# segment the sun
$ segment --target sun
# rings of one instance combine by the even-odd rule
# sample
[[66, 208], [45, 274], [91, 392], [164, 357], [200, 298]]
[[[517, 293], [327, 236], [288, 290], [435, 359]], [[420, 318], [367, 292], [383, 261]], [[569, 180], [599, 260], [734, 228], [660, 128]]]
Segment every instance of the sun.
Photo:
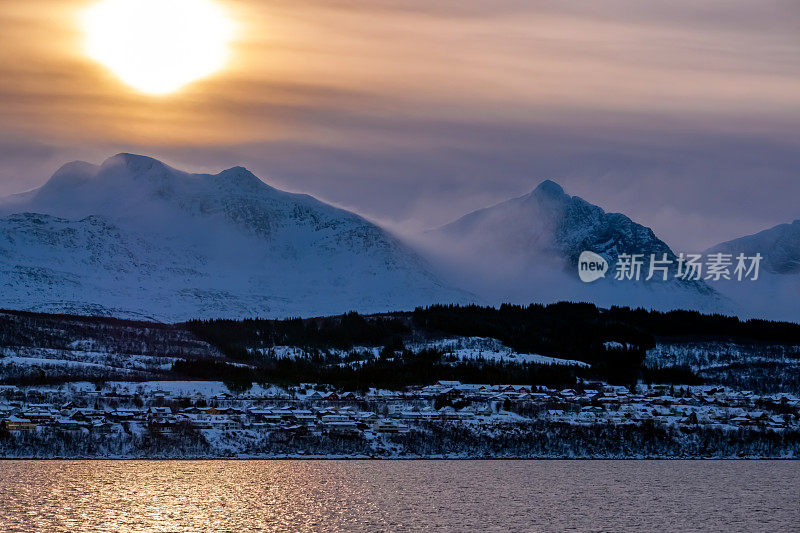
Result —
[[105, 66], [131, 87], [148, 94], [162, 95], [174, 92], [193, 81], [207, 76], [221, 69], [227, 61], [229, 43], [233, 35], [233, 22], [219, 5], [210, 0], [102, 0], [87, 9], [83, 17], [86, 51], [89, 56]]

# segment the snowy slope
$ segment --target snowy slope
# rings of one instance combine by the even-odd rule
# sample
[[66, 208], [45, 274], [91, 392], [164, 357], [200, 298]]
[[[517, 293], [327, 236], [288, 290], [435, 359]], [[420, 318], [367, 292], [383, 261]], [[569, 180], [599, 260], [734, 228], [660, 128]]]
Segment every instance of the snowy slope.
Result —
[[191, 174], [175, 170], [152, 158], [120, 153], [97, 166], [82, 162], [66, 164], [41, 188], [0, 201], [0, 307], [146, 317], [172, 321], [198, 317], [227, 316], [316, 316], [355, 310], [366, 312], [406, 309], [429, 303], [465, 301], [470, 297], [445, 285], [431, 273], [421, 258], [385, 231], [355, 214], [325, 204], [307, 195], [291, 194], [272, 188], [245, 169], [238, 166], [215, 175]]
[[713, 247], [709, 252], [719, 252], [735, 254], [742, 253], [750, 257], [759, 252], [763, 257], [762, 265], [765, 270], [777, 274], [800, 274], [800, 219], [788, 224], [781, 224], [753, 235], [746, 236], [722, 243]]
[[[569, 195], [557, 184], [547, 179], [529, 194], [469, 214], [426, 235], [425, 240], [428, 249], [439, 257], [447, 271], [462, 279], [483, 279], [484, 285], [475, 289], [489, 299], [498, 302], [552, 301], [568, 299], [595, 302], [602, 305], [619, 304], [664, 309], [683, 307], [716, 311], [724, 308], [724, 303], [706, 283], [671, 279], [667, 281], [633, 281], [615, 282], [613, 269], [620, 253], [654, 254], [660, 258], [664, 254], [674, 260], [675, 254], [651, 229], [636, 223], [626, 216], [618, 213], [606, 213], [603, 209], [575, 196]], [[605, 278], [590, 284], [580, 282], [577, 275], [577, 260], [582, 251], [593, 251], [608, 260], [611, 269]]]
[[758, 281], [730, 281], [719, 284], [719, 291], [735, 302], [740, 315], [779, 320], [787, 320], [800, 322], [800, 219], [788, 224], [782, 224], [755, 234], [724, 242], [709, 249], [706, 253], [725, 253], [735, 255], [742, 253], [751, 258], [758, 252], [763, 257]]

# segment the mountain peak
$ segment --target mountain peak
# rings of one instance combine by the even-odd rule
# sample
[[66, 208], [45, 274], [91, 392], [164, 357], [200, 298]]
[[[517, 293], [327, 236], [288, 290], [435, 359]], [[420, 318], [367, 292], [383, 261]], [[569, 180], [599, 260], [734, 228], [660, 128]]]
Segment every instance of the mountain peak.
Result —
[[83, 161], [72, 161], [61, 166], [48, 181], [49, 187], [60, 187], [77, 184], [89, 179], [97, 173], [98, 167], [90, 163]]
[[259, 178], [252, 172], [246, 168], [241, 166], [236, 166], [225, 170], [217, 174], [217, 178], [222, 180], [227, 186], [239, 188], [245, 190], [251, 190], [262, 187], [272, 189], [268, 185]]
[[780, 224], [752, 235], [745, 236], [721, 243], [711, 248], [707, 252], [722, 252], [734, 254], [744, 253], [745, 255], [752, 256], [759, 252], [764, 258], [764, 268], [769, 271], [780, 274], [800, 274], [800, 218], [790, 223]]
[[86, 174], [97, 170], [97, 166], [88, 162], [80, 160], [76, 160], [64, 164], [53, 174], [53, 178], [70, 174]]
[[222, 172], [224, 174], [242, 176], [250, 176], [254, 175], [250, 170], [245, 167], [238, 165], [227, 169]]
[[470, 301], [471, 296], [442, 282], [414, 250], [372, 223], [352, 213], [301, 195], [270, 188], [242, 166], [214, 174], [188, 173], [151, 158], [122, 152], [106, 160], [100, 168], [81, 163], [68, 164], [54, 181], [0, 208], [0, 297], [0, 306], [21, 308], [88, 309], [97, 305], [129, 315], [155, 316], [170, 321], [216, 316], [267, 316], [271, 318], [330, 315], [347, 311], [374, 312], [442, 303]]
[[541, 182], [534, 190], [531, 194], [536, 197], [555, 198], [566, 196], [566, 194], [562, 187], [552, 180], [547, 179]]
[[129, 170], [133, 172], [140, 172], [150, 170], [156, 168], [168, 168], [163, 162], [151, 157], [129, 153], [119, 153], [105, 160], [101, 166], [101, 170], [121, 167]]

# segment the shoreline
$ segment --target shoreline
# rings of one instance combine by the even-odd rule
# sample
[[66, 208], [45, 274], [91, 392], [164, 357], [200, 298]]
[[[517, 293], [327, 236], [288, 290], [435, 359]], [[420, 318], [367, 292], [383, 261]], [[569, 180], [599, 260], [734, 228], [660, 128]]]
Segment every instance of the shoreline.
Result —
[[145, 462], [158, 461], [373, 461], [377, 462], [414, 461], [467, 461], [471, 462], [488, 461], [585, 461], [589, 462], [600, 461], [733, 461], [741, 462], [768, 461], [792, 462], [800, 461], [800, 457], [761, 457], [757, 456], [739, 457], [685, 457], [663, 456], [633, 457], [554, 457], [550, 456], [534, 457], [443, 457], [439, 456], [395, 457], [343, 456], [326, 456], [289, 455], [285, 456], [216, 457], [212, 456], [170, 457], [91, 457], [87, 456], [77, 457], [0, 457], [0, 462], [21, 461], [141, 461]]

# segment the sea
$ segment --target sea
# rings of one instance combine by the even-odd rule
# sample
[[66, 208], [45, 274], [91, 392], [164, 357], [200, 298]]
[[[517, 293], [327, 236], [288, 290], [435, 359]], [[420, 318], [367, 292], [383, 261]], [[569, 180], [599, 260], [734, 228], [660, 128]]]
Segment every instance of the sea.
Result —
[[58, 461], [0, 461], [0, 531], [85, 532], [171, 532], [328, 531], [559, 532], [565, 531], [608, 532], [800, 532], [800, 461], [643, 460], [408, 460], [356, 460]]

